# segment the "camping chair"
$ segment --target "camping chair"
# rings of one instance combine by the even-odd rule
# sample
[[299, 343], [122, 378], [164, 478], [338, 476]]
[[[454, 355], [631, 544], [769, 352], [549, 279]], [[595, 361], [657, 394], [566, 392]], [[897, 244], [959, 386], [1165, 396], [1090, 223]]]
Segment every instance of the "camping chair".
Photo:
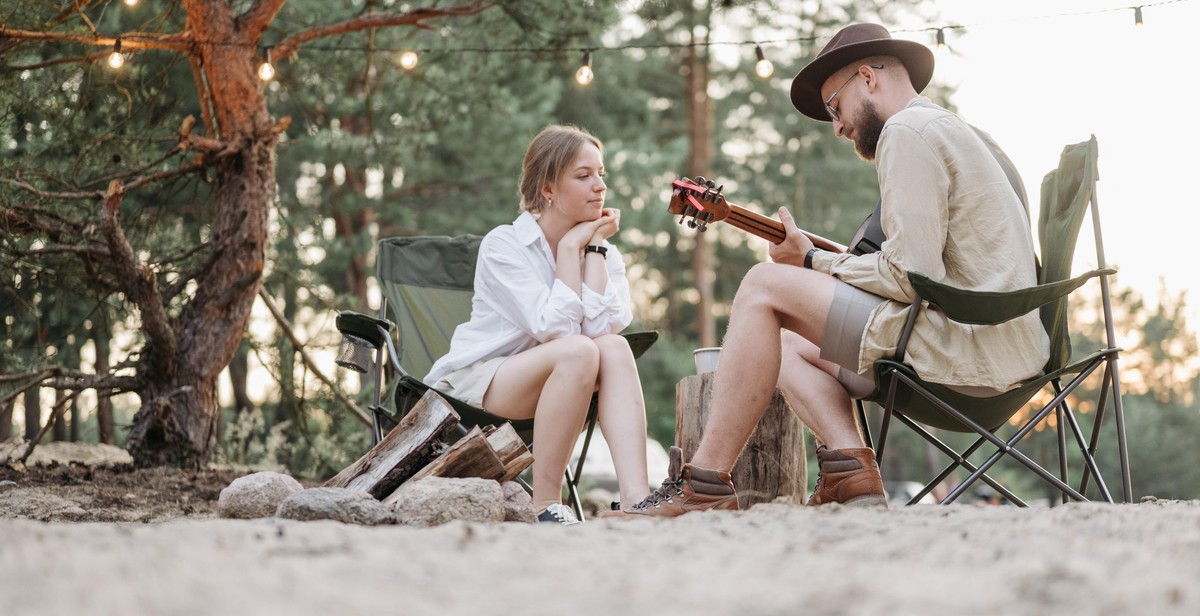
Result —
[[[463, 235], [455, 237], [398, 237], [381, 240], [377, 247], [377, 279], [383, 295], [378, 317], [347, 311], [339, 314], [335, 324], [344, 337], [337, 364], [362, 373], [369, 373], [373, 383], [372, 427], [373, 443], [382, 440], [384, 422], [398, 422], [429, 389], [422, 381], [436, 360], [447, 352], [455, 328], [470, 319], [476, 262], [481, 236]], [[459, 437], [473, 426], [496, 426], [510, 422], [527, 446], [532, 442], [533, 420], [507, 420], [438, 391], [460, 416]], [[597, 403], [594, 395], [585, 424], [585, 437], [574, 471], [566, 469], [566, 482], [570, 503], [577, 517], [583, 519], [582, 503], [578, 491], [579, 481], [597, 418]], [[657, 331], [624, 333], [635, 358], [639, 357], [658, 339]], [[398, 333], [393, 340], [392, 332], [398, 324]], [[389, 382], [384, 387], [385, 372]]]
[[[866, 399], [884, 407], [875, 454], [882, 468], [885, 442], [893, 416], [951, 458], [952, 462], [907, 503], [914, 504], [960, 467], [971, 473], [941, 501], [950, 504], [980, 478], [1012, 503], [1025, 507], [1023, 501], [986, 473], [1001, 457], [1010, 456], [1062, 494], [1062, 500], [1083, 501], [1091, 478], [1104, 501], [1114, 502], [1094, 459], [1109, 398], [1114, 410], [1124, 503], [1132, 500], [1122, 402], [1108, 279], [1116, 271], [1105, 264], [1095, 185], [1097, 180], [1097, 143], [1094, 135], [1089, 141], [1064, 147], [1058, 168], [1045, 176], [1042, 186], [1038, 229], [1042, 261], [1036, 287], [1003, 293], [959, 290], [911, 271], [908, 278], [921, 301], [912, 306], [894, 358], [875, 363], [877, 389]], [[935, 306], [955, 321], [972, 324], [999, 324], [1038, 308], [1050, 341], [1051, 353], [1043, 374], [1008, 392], [989, 398], [971, 397], [922, 380], [903, 360], [906, 344], [923, 301]], [[1068, 327], [1067, 296], [1093, 278], [1099, 279], [1107, 346], [1071, 363]], [[1016, 448], [1018, 443], [1052, 413], [1056, 413], [1059, 471], [1057, 477]], [[1067, 398], [1100, 367], [1104, 367], [1090, 438], [1086, 439]], [[1089, 205], [1094, 229], [1097, 269], [1069, 278], [1079, 228]], [[996, 433], [1049, 384], [1054, 397], [1042, 406], [1030, 408], [1026, 419], [1007, 440]], [[922, 426], [980, 435], [978, 439], [960, 454]], [[1066, 436], [1069, 430], [1082, 455], [1084, 467], [1077, 489], [1069, 485]], [[997, 450], [977, 467], [967, 458], [989, 442]], [[858, 401], [858, 415], [869, 447], [871, 439], [863, 403]]]

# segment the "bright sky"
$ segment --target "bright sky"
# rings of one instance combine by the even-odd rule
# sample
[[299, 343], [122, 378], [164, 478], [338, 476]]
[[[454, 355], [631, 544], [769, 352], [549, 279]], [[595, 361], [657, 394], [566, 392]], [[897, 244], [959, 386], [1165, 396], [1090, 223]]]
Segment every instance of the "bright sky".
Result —
[[[999, 3], [974, 0], [930, 0], [926, 6], [942, 16], [937, 22], [924, 21], [903, 26], [914, 28], [961, 24], [969, 28], [945, 30], [948, 50], [939, 51], [934, 78], [957, 88], [953, 99], [962, 117], [993, 135], [1017, 164], [1034, 204], [1043, 175], [1055, 167], [1063, 145], [1084, 141], [1095, 133], [1099, 144], [1100, 181], [1097, 189], [1108, 264], [1120, 267], [1119, 286], [1132, 286], [1153, 302], [1161, 277], [1171, 292], [1188, 291], [1191, 328], [1200, 327], [1200, 273], [1196, 272], [1200, 191], [1197, 146], [1200, 142], [1200, 124], [1196, 120], [1195, 26], [1200, 23], [1200, 0], [1142, 4], [1144, 26], [1135, 26], [1133, 4], [1116, 0], [1008, 0]], [[1085, 220], [1077, 251], [1076, 274], [1095, 263], [1089, 220]], [[895, 35], [934, 46], [935, 33], [911, 31]]]

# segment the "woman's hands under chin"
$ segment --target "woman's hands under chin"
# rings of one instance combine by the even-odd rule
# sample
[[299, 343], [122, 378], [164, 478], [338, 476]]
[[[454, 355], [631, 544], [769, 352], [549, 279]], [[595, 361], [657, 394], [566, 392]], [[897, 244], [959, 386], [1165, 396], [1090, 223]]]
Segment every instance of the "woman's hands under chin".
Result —
[[601, 212], [601, 216], [595, 221], [598, 225], [591, 237], [589, 244], [598, 245], [604, 240], [616, 234], [619, 230], [620, 210], [616, 208], [603, 208]]

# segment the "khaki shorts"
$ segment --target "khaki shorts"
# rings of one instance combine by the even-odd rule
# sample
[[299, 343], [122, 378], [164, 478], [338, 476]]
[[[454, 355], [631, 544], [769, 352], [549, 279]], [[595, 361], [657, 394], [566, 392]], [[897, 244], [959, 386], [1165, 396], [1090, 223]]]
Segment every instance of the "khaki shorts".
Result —
[[480, 361], [460, 369], [445, 376], [434, 385], [435, 389], [473, 406], [482, 408], [482, 402], [485, 394], [500, 366], [509, 357], [497, 357]]
[[[837, 378], [852, 398], [863, 398], [872, 393], [875, 385], [873, 368], [865, 374], [857, 373], [861, 343], [867, 322], [873, 310], [886, 299], [838, 280], [833, 299], [827, 317], [820, 357], [841, 366]], [[1003, 391], [985, 387], [945, 385], [950, 389], [959, 393], [977, 397], [990, 397], [998, 395]]]
[[875, 386], [873, 370], [863, 375], [857, 373], [861, 343], [867, 322], [873, 310], [885, 299], [837, 279], [834, 297], [827, 315], [820, 355], [822, 359], [838, 364], [841, 368], [838, 373], [838, 380], [853, 398], [862, 398], [873, 392]]

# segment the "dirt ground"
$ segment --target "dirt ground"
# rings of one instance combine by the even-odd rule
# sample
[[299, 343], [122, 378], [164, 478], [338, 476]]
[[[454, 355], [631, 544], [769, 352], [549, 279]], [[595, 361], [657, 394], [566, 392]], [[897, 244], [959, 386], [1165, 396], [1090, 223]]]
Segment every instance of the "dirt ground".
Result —
[[6, 462], [18, 458], [25, 452], [24, 444], [0, 443], [0, 518], [15, 518], [51, 522], [130, 522], [155, 523], [184, 518], [216, 518], [218, 495], [233, 479], [253, 471], [242, 469], [216, 468], [200, 471], [187, 471], [174, 468], [137, 469], [131, 464], [127, 453], [115, 447], [69, 443], [50, 443], [37, 447], [26, 466]]
[[1123, 505], [1084, 503], [1049, 508], [966, 505], [863, 509], [766, 503], [741, 512], [709, 511], [671, 519], [598, 519], [579, 526], [455, 522], [432, 528], [358, 526], [327, 521], [218, 519], [215, 512], [220, 490], [246, 470], [136, 470], [115, 451], [111, 460], [100, 462], [89, 452], [49, 446], [24, 474], [5, 467], [4, 442], [0, 445], [0, 613], [33, 616], [69, 614], [202, 616], [219, 613], [301, 616], [331, 614], [433, 614], [461, 616], [517, 611], [533, 616], [571, 614], [787, 615], [805, 613], [871, 616], [882, 613], [991, 616], [1054, 613], [1193, 615], [1200, 611], [1200, 501], [1157, 501]]

